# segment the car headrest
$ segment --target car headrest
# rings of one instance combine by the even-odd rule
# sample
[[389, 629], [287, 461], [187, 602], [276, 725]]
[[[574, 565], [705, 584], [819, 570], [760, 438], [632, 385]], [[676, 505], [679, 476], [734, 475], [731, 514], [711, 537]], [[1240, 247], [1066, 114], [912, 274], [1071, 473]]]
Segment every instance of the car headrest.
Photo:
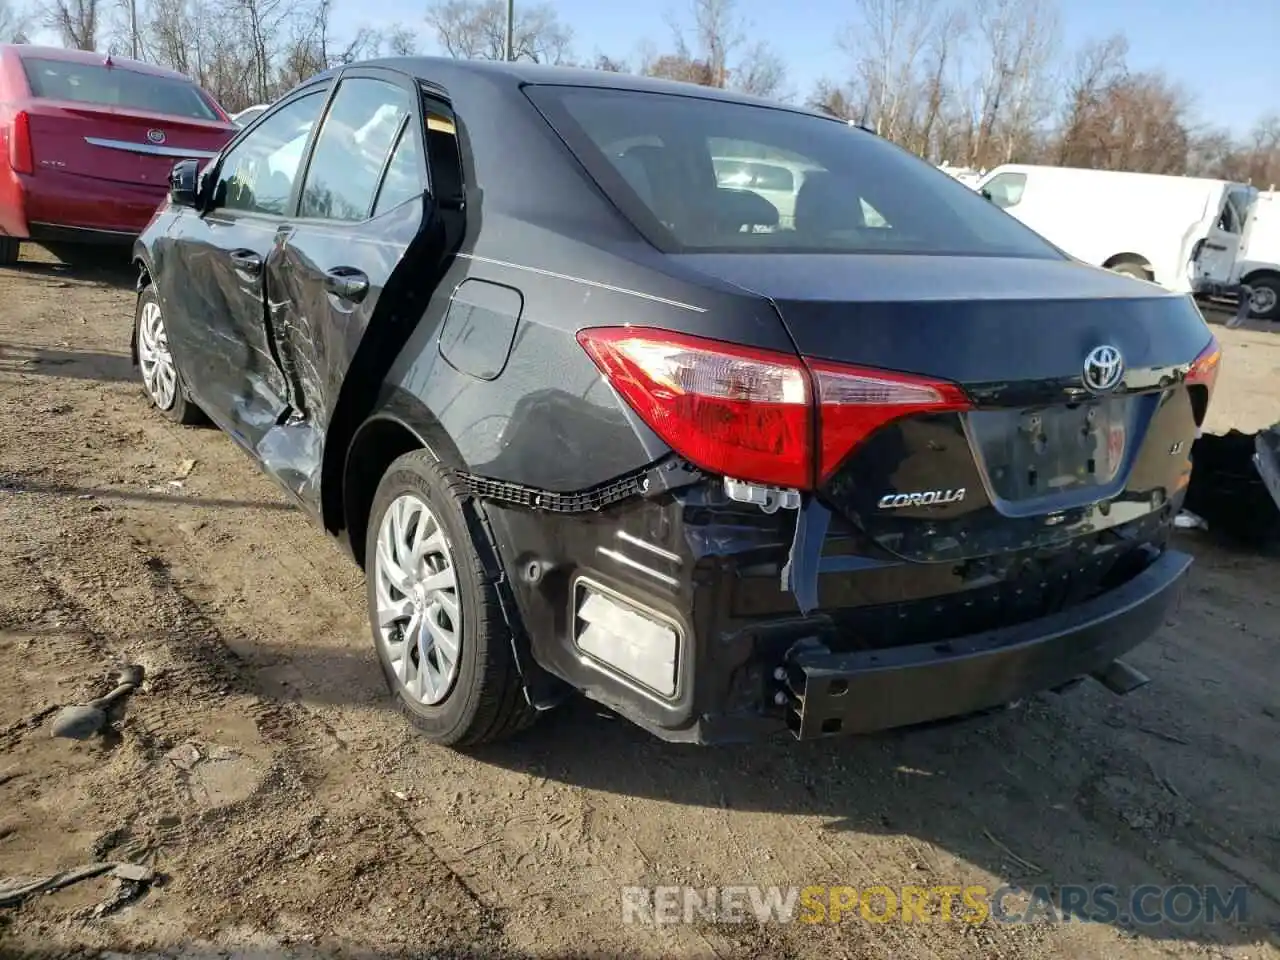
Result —
[[719, 188], [716, 192], [716, 211], [717, 229], [721, 232], [739, 232], [743, 227], [751, 226], [777, 227], [780, 217], [777, 207], [755, 192], [730, 188]]
[[855, 229], [865, 226], [865, 217], [860, 198], [848, 184], [843, 183], [829, 171], [811, 171], [806, 174], [804, 182], [797, 194], [794, 215], [795, 232], [817, 235], [824, 235], [841, 230]]

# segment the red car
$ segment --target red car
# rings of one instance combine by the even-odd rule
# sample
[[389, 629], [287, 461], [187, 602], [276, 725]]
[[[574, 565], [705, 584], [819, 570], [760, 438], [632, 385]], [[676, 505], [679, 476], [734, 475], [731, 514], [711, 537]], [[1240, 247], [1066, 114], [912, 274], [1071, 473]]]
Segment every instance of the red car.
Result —
[[56, 248], [61, 244], [106, 243], [132, 244], [167, 195], [170, 169], [181, 159], [213, 157], [238, 130], [211, 96], [180, 73], [139, 62], [85, 51], [22, 45], [0, 45], [0, 230], [0, 265], [17, 261], [21, 240], [28, 239]]

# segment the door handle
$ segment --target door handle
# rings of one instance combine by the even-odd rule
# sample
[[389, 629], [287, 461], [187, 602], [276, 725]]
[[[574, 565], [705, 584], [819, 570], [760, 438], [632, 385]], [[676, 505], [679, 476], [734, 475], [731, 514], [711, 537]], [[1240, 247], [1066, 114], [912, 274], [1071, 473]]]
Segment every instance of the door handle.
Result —
[[370, 285], [368, 277], [361, 271], [348, 267], [338, 267], [326, 272], [324, 280], [324, 284], [326, 291], [338, 298], [353, 303], [360, 303], [368, 293]]
[[236, 269], [248, 274], [256, 276], [262, 271], [262, 258], [257, 254], [248, 250], [237, 250], [230, 253], [231, 262]]
[[1206, 243], [1205, 246], [1206, 249], [1218, 251], [1225, 251], [1228, 249], [1225, 245], [1213, 243]]

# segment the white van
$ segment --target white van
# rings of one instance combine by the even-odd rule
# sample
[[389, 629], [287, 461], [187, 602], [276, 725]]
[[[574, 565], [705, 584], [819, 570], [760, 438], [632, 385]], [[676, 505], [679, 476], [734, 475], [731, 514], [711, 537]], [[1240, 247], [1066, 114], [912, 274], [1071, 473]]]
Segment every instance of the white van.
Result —
[[1255, 318], [1270, 321], [1280, 321], [1280, 192], [1272, 191], [1259, 193], [1246, 226], [1236, 267], [1238, 281], [1250, 288], [1250, 315]]
[[977, 186], [983, 195], [1076, 259], [1159, 284], [1176, 292], [1215, 295], [1229, 293], [1237, 278], [1236, 263], [1241, 241], [1257, 191], [1245, 184], [1221, 180], [1009, 163], [992, 169]]

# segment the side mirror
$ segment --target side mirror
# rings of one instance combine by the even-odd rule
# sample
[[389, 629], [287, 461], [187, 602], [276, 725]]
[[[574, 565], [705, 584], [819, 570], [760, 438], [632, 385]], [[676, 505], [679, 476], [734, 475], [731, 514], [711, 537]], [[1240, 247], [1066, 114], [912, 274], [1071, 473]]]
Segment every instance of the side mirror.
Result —
[[979, 191], [981, 196], [987, 200], [987, 201], [994, 202], [993, 196], [987, 188], [984, 188]]
[[176, 206], [193, 207], [198, 206], [199, 192], [199, 182], [200, 162], [195, 159], [188, 159], [180, 162], [173, 167], [169, 179], [169, 194], [171, 203]]

